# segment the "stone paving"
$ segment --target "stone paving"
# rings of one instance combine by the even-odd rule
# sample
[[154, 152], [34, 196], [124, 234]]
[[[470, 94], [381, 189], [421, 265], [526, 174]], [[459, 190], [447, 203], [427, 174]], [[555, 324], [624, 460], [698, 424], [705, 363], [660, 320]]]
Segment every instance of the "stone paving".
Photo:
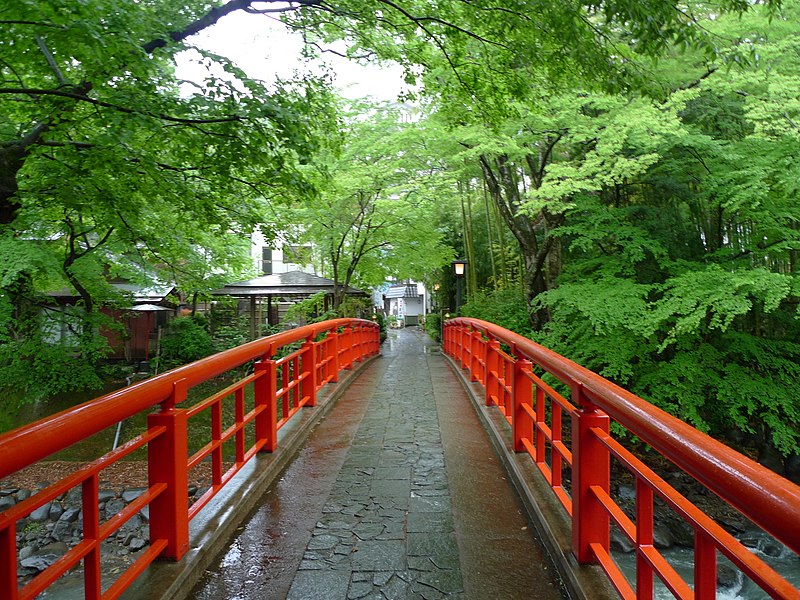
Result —
[[402, 359], [394, 360], [384, 374], [381, 387], [373, 393], [370, 403], [309, 542], [289, 593], [289, 599], [319, 598], [322, 589], [326, 598], [429, 598], [462, 597], [463, 587], [442, 443], [429, 374], [425, 367], [425, 355], [418, 350], [410, 354], [407, 347]]
[[215, 566], [210, 567], [190, 596], [196, 600], [218, 598], [311, 600], [489, 598], [496, 600], [524, 598], [555, 599], [563, 597], [554, 573], [527, 523], [521, 507], [463, 389], [441, 355], [437, 345], [416, 328], [392, 332], [382, 347], [382, 358], [372, 363], [356, 380], [339, 403], [312, 434], [307, 443], [264, 499]]

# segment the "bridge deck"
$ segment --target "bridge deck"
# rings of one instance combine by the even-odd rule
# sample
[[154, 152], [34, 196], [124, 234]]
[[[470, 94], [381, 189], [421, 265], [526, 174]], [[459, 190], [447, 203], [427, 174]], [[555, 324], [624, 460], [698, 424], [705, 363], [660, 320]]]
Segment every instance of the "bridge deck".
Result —
[[562, 598], [562, 594], [553, 569], [543, 552], [465, 394], [435, 344], [415, 328], [390, 332], [381, 359], [372, 363], [313, 434], [190, 596], [197, 599], [236, 598], [344, 599], [349, 598]]

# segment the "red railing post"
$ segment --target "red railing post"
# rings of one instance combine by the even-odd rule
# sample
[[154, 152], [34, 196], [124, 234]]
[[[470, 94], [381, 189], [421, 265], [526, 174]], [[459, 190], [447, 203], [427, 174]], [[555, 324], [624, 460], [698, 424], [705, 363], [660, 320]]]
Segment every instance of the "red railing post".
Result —
[[101, 584], [101, 567], [99, 497], [99, 482], [96, 474], [83, 481], [81, 493], [82, 501], [83, 535], [84, 540], [91, 540], [96, 543], [84, 558], [84, 578], [85, 600], [98, 600], [102, 597]]
[[486, 394], [485, 399], [486, 406], [491, 406], [494, 402], [493, 398], [498, 396], [499, 383], [498, 379], [499, 375], [499, 369], [500, 357], [499, 355], [500, 345], [499, 341], [493, 339], [486, 345], [484, 385]]
[[160, 412], [148, 415], [147, 421], [149, 429], [164, 427], [165, 431], [150, 442], [148, 446], [148, 475], [150, 488], [161, 483], [166, 485], [166, 489], [150, 503], [150, 541], [164, 539], [168, 543], [160, 557], [178, 561], [188, 549], [189, 540], [188, 523], [188, 466], [187, 417], [185, 409], [177, 409], [176, 405], [186, 399], [188, 388], [186, 378], [174, 382], [171, 397], [161, 404]]
[[353, 345], [354, 331], [352, 326], [349, 325], [344, 327], [343, 332], [343, 343], [340, 344], [340, 348], [342, 352], [342, 359], [340, 363], [340, 367], [347, 370], [352, 369], [353, 359], [352, 360], [353, 350]]
[[573, 552], [580, 564], [597, 562], [591, 546], [596, 543], [608, 552], [610, 539], [610, 517], [591, 489], [594, 485], [609, 494], [610, 484], [610, 457], [608, 449], [600, 442], [592, 429], [597, 428], [606, 434], [609, 430], [609, 417], [591, 404], [583, 396], [583, 385], [575, 384], [573, 388], [573, 402], [580, 408], [573, 414], [572, 425], [573, 438], [572, 529]]
[[255, 429], [256, 443], [264, 442], [261, 451], [266, 452], [274, 452], [277, 447], [277, 366], [275, 360], [264, 358], [253, 366], [256, 374], [263, 373], [254, 383], [254, 402], [256, 408], [264, 407], [257, 415], [255, 419]]
[[512, 420], [513, 444], [515, 452], [525, 452], [526, 448], [522, 440], [527, 439], [533, 445], [533, 421], [524, 409], [523, 405], [532, 406], [533, 385], [529, 375], [532, 369], [532, 363], [525, 359], [519, 359], [514, 364], [514, 376], [512, 388]]
[[695, 549], [694, 582], [695, 600], [714, 600], [717, 596], [717, 551], [710, 537], [704, 532], [700, 530], [695, 530]]
[[0, 525], [0, 597], [12, 600], [17, 600], [18, 596], [17, 571], [16, 525], [16, 523], [10, 520]]
[[471, 379], [472, 382], [478, 381], [485, 385], [485, 378], [482, 378], [481, 367], [481, 359], [483, 359], [485, 366], [486, 352], [486, 347], [482, 338], [482, 334], [477, 330], [472, 332], [471, 337], [471, 359], [470, 363]]
[[338, 374], [340, 369], [339, 362], [339, 353], [340, 335], [337, 331], [332, 331], [327, 335], [333, 339], [327, 346], [331, 360], [328, 362], [329, 368], [330, 381], [335, 383], [339, 381], [339, 378]]
[[463, 369], [463, 355], [464, 351], [463, 346], [463, 333], [464, 327], [460, 324], [456, 325], [454, 344], [454, 354], [460, 368]]
[[302, 355], [302, 370], [305, 376], [301, 388], [301, 398], [308, 398], [306, 405], [310, 407], [316, 406], [317, 390], [317, 343], [309, 338], [302, 346], [304, 351]]

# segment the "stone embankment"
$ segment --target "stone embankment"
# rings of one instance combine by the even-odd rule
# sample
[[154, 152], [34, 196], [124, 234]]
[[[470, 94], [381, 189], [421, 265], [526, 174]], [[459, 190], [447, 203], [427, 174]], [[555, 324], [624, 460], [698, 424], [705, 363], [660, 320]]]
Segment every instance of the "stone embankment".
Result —
[[[51, 565], [82, 540], [83, 518], [81, 491], [78, 486], [49, 503], [45, 504], [17, 523], [18, 576], [19, 583], [23, 584]], [[101, 549], [104, 572], [117, 573], [122, 571], [137, 558], [137, 554], [149, 544], [149, 507], [145, 506], [105, 541]], [[99, 493], [99, 510], [102, 523], [121, 511], [145, 490], [141, 487], [126, 487], [115, 489], [101, 489]], [[0, 490], [0, 513], [27, 499], [39, 489], [29, 490], [3, 486]], [[190, 501], [204, 492], [193, 485], [188, 490]]]

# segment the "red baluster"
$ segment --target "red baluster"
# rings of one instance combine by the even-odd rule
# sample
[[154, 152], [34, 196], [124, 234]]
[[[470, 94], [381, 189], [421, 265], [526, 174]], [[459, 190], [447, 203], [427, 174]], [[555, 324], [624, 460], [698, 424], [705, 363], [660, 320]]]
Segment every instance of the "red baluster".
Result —
[[531, 406], [533, 389], [532, 381], [529, 376], [532, 368], [532, 362], [521, 358], [514, 363], [514, 377], [512, 389], [513, 407], [512, 416], [513, 443], [515, 452], [526, 452], [522, 439], [527, 439], [533, 444], [533, 423], [530, 417], [523, 407], [523, 405]]
[[307, 398], [306, 405], [310, 407], [316, 406], [317, 394], [317, 343], [309, 339], [303, 344], [302, 365], [302, 377], [304, 377], [301, 387], [301, 398]]
[[166, 489], [150, 503], [150, 540], [166, 539], [167, 545], [162, 554], [164, 558], [179, 560], [188, 549], [188, 510], [187, 421], [186, 411], [175, 406], [186, 398], [188, 388], [186, 379], [175, 381], [171, 398], [162, 404], [160, 412], [148, 416], [148, 429], [163, 427], [167, 430], [148, 444], [148, 474], [150, 488], [161, 483], [166, 485]]
[[264, 406], [263, 410], [255, 417], [255, 432], [257, 443], [264, 442], [261, 451], [274, 452], [277, 447], [277, 371], [276, 362], [270, 359], [263, 359], [256, 363], [254, 369], [256, 373], [264, 372], [254, 383], [254, 399], [256, 408]]
[[592, 429], [597, 428], [604, 433], [609, 432], [609, 416], [597, 409], [583, 397], [583, 386], [579, 384], [573, 388], [573, 401], [580, 408], [574, 413], [572, 426], [573, 436], [573, 477], [572, 500], [573, 504], [572, 527], [573, 552], [580, 564], [596, 562], [594, 553], [591, 548], [591, 544], [598, 544], [608, 552], [610, 538], [609, 523], [609, 516], [590, 488], [595, 485], [608, 494], [610, 486], [610, 458], [608, 449], [599, 441]]

